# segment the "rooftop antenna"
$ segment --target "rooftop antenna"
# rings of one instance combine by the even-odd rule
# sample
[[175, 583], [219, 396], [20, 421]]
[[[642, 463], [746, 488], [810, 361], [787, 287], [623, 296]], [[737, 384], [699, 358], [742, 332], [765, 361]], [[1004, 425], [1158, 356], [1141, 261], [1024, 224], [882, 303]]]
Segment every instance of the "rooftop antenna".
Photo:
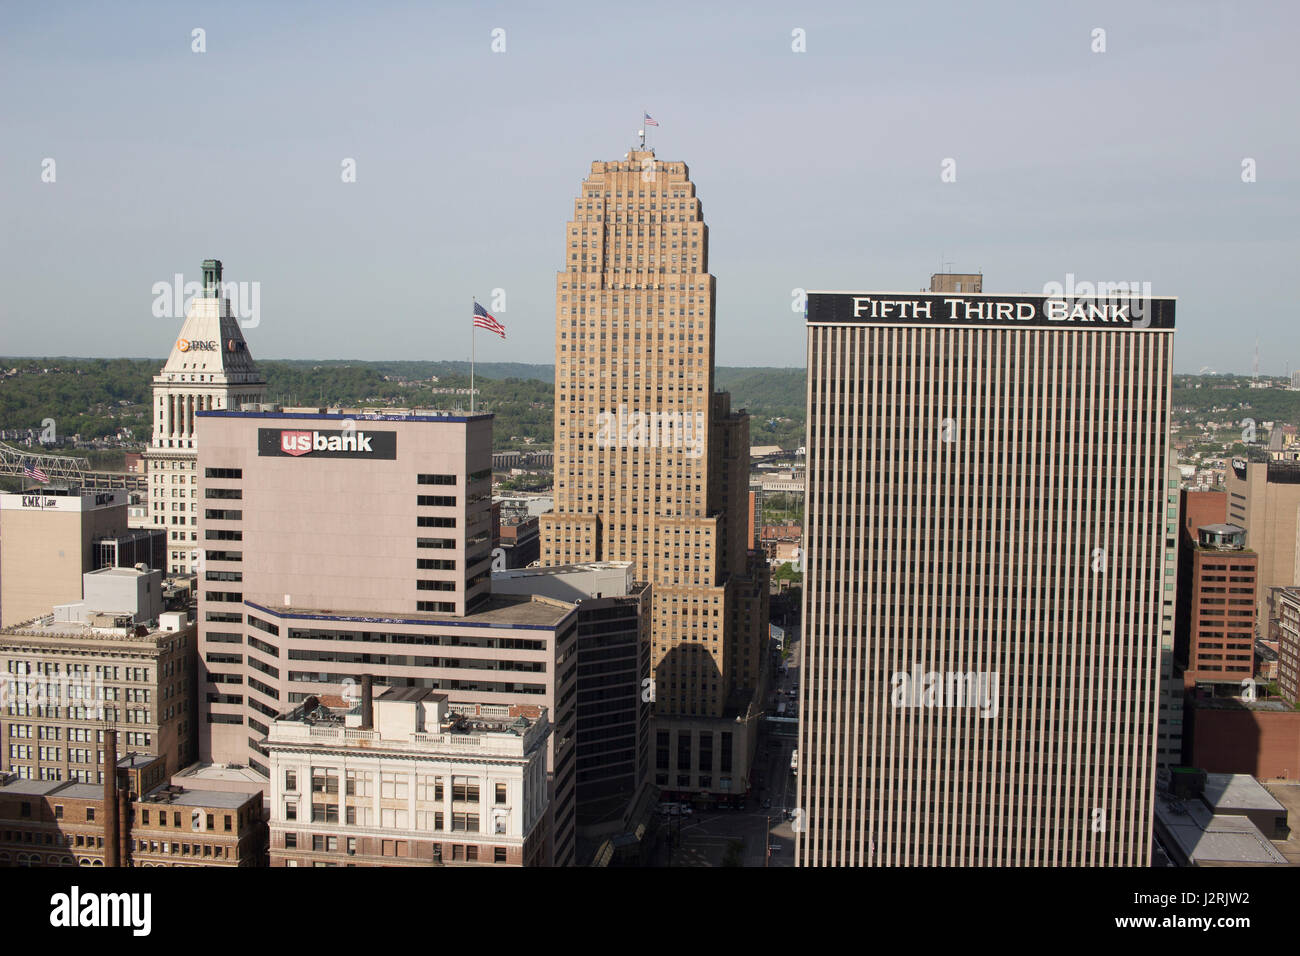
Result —
[[1259, 376], [1259, 342], [1258, 337], [1256, 337], [1254, 354], [1253, 375], [1253, 383], [1258, 384]]

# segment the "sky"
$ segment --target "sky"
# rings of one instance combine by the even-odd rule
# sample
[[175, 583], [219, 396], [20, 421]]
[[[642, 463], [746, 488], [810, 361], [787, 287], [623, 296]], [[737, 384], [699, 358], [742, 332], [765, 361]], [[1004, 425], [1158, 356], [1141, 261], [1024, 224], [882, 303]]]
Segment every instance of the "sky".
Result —
[[591, 161], [621, 159], [635, 142], [644, 109], [661, 124], [647, 132], [659, 159], [687, 162], [710, 229], [710, 271], [717, 277], [717, 364], [802, 366], [807, 347], [794, 289], [919, 291], [934, 271], [983, 271], [985, 292], [1041, 292], [1046, 282], [1128, 281], [1177, 298], [1176, 371], [1250, 372], [1258, 344], [1260, 372], [1279, 376], [1300, 367], [1300, 324], [1293, 289], [1299, 255], [1300, 5], [1288, 2], [892, 3], [835, 2], [677, 3], [121, 3], [0, 4], [0, 355], [165, 356], [181, 323], [159, 309], [157, 284], [199, 280], [202, 259], [221, 258], [227, 281], [258, 283], [257, 323], [244, 331], [256, 359], [468, 359], [471, 301], [496, 302], [508, 339], [479, 334], [480, 361], [553, 362], [555, 275], [564, 263], [564, 228]]

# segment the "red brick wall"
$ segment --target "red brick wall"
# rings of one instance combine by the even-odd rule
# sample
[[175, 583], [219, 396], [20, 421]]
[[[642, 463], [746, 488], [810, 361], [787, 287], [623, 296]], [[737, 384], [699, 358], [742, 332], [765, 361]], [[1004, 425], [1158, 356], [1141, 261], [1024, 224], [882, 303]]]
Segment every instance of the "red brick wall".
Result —
[[1208, 772], [1231, 773], [1246, 773], [1265, 780], [1285, 777], [1291, 780], [1300, 779], [1300, 712], [1273, 712], [1196, 708], [1192, 711], [1193, 765]]

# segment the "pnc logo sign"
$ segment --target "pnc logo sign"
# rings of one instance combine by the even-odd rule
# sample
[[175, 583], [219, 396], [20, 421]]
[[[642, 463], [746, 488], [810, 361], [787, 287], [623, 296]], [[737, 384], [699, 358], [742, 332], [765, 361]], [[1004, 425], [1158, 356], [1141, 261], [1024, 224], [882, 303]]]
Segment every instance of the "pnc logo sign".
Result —
[[177, 342], [177, 347], [180, 352], [184, 353], [192, 351], [210, 351], [214, 352], [219, 350], [216, 342], [200, 340], [188, 340], [180, 337]]
[[310, 454], [316, 457], [378, 459], [396, 459], [396, 433], [391, 431], [361, 431], [350, 428], [344, 430], [258, 429], [259, 456], [284, 457], [299, 457]]

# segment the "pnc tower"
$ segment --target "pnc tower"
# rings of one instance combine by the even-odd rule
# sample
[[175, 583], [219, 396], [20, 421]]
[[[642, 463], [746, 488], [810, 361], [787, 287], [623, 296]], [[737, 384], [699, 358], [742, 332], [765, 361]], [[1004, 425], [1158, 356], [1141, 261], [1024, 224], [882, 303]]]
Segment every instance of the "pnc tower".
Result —
[[223, 291], [221, 261], [204, 259], [202, 290], [192, 300], [180, 333], [161, 372], [153, 378], [152, 442], [144, 454], [148, 488], [148, 525], [167, 530], [166, 573], [190, 573], [198, 568], [199, 481], [197, 471], [196, 412], [220, 409], [238, 410], [242, 404], [262, 402], [267, 386], [248, 349], [239, 324]]
[[1149, 866], [1161, 726], [1171, 715], [1162, 696], [1173, 633], [1178, 534], [1176, 472], [1169, 472], [1174, 300], [1075, 302], [1027, 294], [808, 293], [808, 362], [806, 551], [799, 732], [796, 866]]
[[632, 561], [638, 579], [652, 584], [651, 660], [657, 744], [656, 784], [671, 791], [740, 794], [747, 788], [767, 625], [767, 569], [747, 548], [748, 415], [732, 410], [728, 393], [714, 391], [715, 278], [708, 273], [708, 230], [685, 163], [659, 160], [651, 149], [637, 148], [619, 162], [593, 162], [565, 232], [565, 264], [556, 286], [555, 509], [541, 518], [543, 566], [607, 560]]

